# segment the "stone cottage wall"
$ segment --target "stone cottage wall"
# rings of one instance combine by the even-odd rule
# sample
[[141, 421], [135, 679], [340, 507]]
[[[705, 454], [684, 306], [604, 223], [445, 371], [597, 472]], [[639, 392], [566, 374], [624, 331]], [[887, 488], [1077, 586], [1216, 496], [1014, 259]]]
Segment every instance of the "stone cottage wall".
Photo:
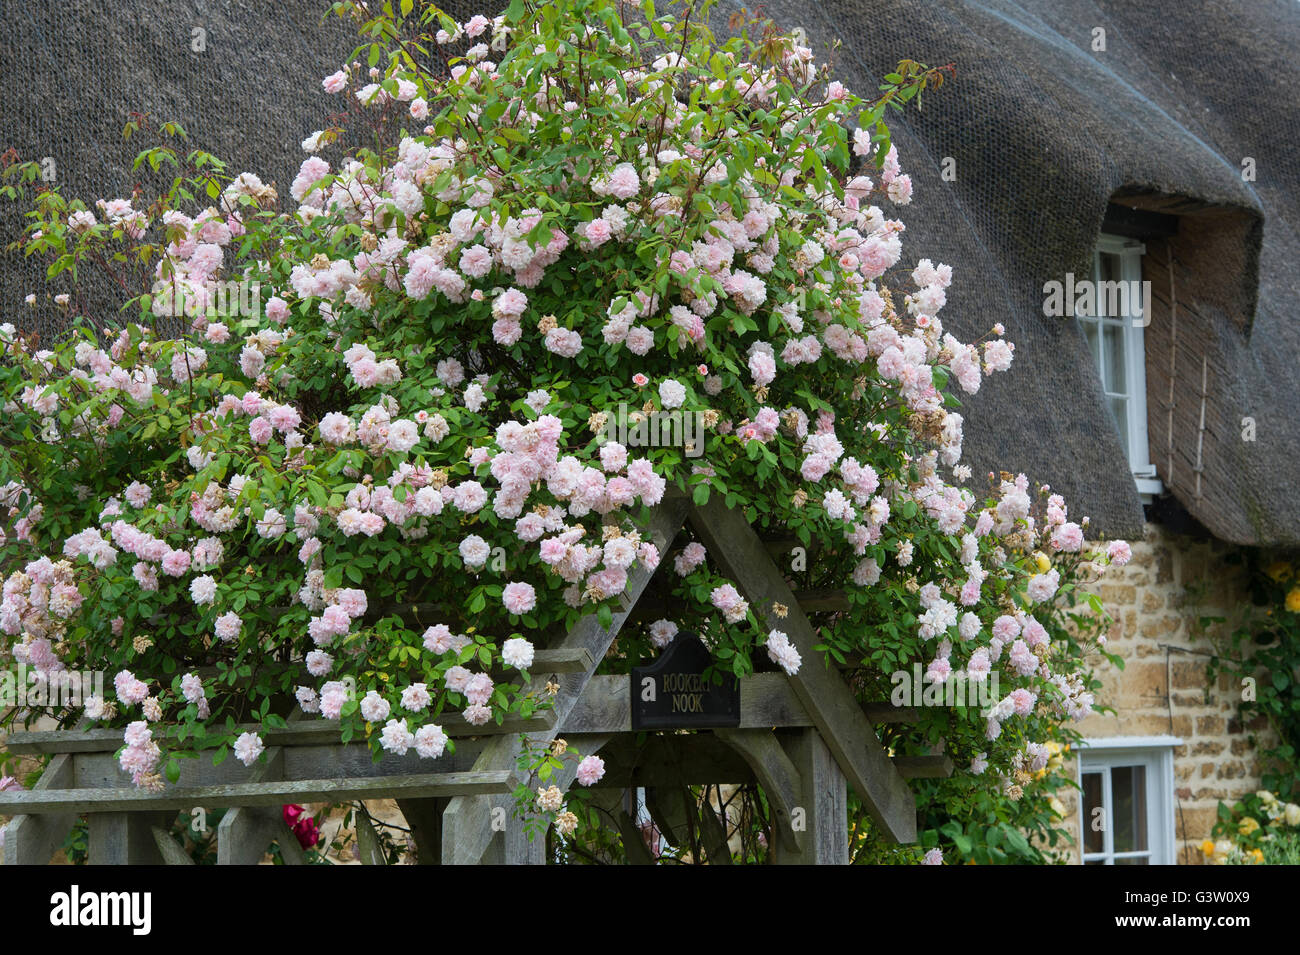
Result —
[[[1244, 726], [1238, 716], [1241, 686], [1224, 675], [1209, 686], [1205, 669], [1214, 646], [1196, 624], [1203, 616], [1233, 617], [1246, 599], [1241, 569], [1224, 561], [1229, 545], [1172, 534], [1157, 524], [1146, 524], [1144, 540], [1132, 542], [1133, 558], [1127, 567], [1110, 569], [1097, 591], [1115, 621], [1108, 635], [1108, 646], [1126, 661], [1123, 672], [1107, 664], [1097, 672], [1104, 685], [1097, 698], [1115, 708], [1115, 714], [1095, 714], [1076, 726], [1087, 737], [1174, 735], [1183, 741], [1174, 750], [1176, 860], [1182, 865], [1204, 862], [1200, 845], [1211, 833], [1219, 800], [1230, 802], [1260, 787], [1260, 768], [1255, 752], [1267, 744], [1271, 732], [1261, 717]], [[1078, 840], [1077, 792], [1063, 800], [1070, 811], [1068, 822]], [[1068, 857], [1079, 862], [1077, 848]]]

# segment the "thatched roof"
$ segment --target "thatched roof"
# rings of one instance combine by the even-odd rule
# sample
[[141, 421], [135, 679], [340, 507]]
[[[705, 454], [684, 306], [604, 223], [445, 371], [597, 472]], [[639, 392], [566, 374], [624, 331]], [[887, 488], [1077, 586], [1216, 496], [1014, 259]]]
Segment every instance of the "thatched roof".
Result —
[[[189, 135], [189, 148], [204, 148], [229, 163], [231, 175], [247, 169], [276, 184], [284, 195], [304, 156], [300, 145], [305, 136], [324, 125], [336, 101], [321, 90], [319, 79], [339, 68], [358, 44], [354, 27], [336, 17], [324, 18], [329, 5], [321, 0], [296, 0], [272, 4], [259, 0], [120, 2], [5, 0], [0, 38], [0, 154], [12, 147], [23, 161], [53, 158], [57, 184], [65, 196], [85, 199], [130, 197], [134, 184], [147, 181], [148, 170], [131, 171], [139, 151], [158, 142], [141, 136], [124, 142], [123, 129], [131, 113], [146, 113], [152, 123], [178, 121]], [[34, 312], [21, 302], [25, 293], [43, 290], [43, 266], [0, 252], [0, 319], [49, 334], [61, 329], [66, 317], [46, 302]], [[15, 204], [0, 204], [0, 250], [14, 240], [24, 223]]]
[[[1116, 536], [1137, 533], [1143, 514], [1084, 339], [1072, 320], [1043, 316], [1043, 283], [1085, 274], [1110, 201], [1179, 213], [1179, 235], [1167, 243], [1147, 243], [1145, 278], [1152, 280], [1156, 306], [1147, 336], [1149, 444], [1159, 477], [1193, 516], [1220, 539], [1243, 544], [1300, 544], [1300, 386], [1300, 323], [1295, 319], [1300, 253], [1300, 106], [1295, 96], [1300, 7], [1283, 0], [1231, 3], [1220, 0], [821, 0], [815, 3], [772, 0], [761, 8], [785, 27], [803, 27], [818, 52], [832, 39], [843, 40], [836, 69], [848, 86], [865, 94], [905, 56], [933, 65], [956, 62], [957, 81], [890, 124], [915, 188], [913, 205], [903, 211], [905, 255], [941, 258], [957, 270], [942, 319], [972, 337], [1000, 319], [1017, 347], [1012, 373], [990, 379], [967, 404], [967, 456], [982, 469], [1021, 470], [1063, 492], [1074, 510], [1092, 516], [1091, 531]], [[1171, 317], [1167, 256], [1172, 251], [1177, 305]], [[943, 157], [956, 159], [956, 180], [941, 180]], [[1243, 418], [1254, 418], [1257, 441], [1242, 441]], [[1243, 157], [1255, 159], [1257, 181], [1243, 181]], [[1105, 29], [1105, 50], [1093, 52], [1094, 29]], [[722, 0], [719, 21], [746, 0]]]
[[[1290, 313], [1297, 302], [1300, 105], [1294, 95], [1300, 9], [1285, 0], [1232, 4], [1210, 0], [984, 0], [770, 0], [760, 7], [785, 27], [803, 27], [815, 49], [840, 38], [837, 72], [850, 87], [866, 94], [904, 55], [933, 65], [955, 62], [958, 81], [891, 123], [916, 195], [906, 214], [905, 256], [947, 262], [957, 269], [943, 321], [964, 337], [975, 337], [1000, 320], [1017, 347], [1014, 373], [991, 378], [967, 404], [967, 455], [978, 470], [1021, 470], [1065, 494], [1074, 513], [1091, 515], [1093, 534], [1136, 535], [1144, 515], [1084, 339], [1072, 321], [1043, 315], [1043, 283], [1085, 273], [1110, 202], [1179, 214], [1178, 236], [1148, 245], [1147, 272], [1157, 294], [1153, 325], [1147, 329], [1150, 455], [1167, 487], [1216, 536], [1235, 543], [1300, 544], [1300, 499], [1292, 454], [1300, 446], [1299, 325]], [[301, 157], [300, 138], [322, 124], [330, 104], [315, 82], [342, 62], [354, 44], [348, 26], [318, 27], [323, 1], [188, 3], [44, 3], [8, 3], [0, 67], [6, 86], [0, 113], [2, 136], [26, 158], [56, 157], [60, 182], [73, 194], [129, 193], [134, 147], [119, 144], [127, 108], [182, 121], [200, 143], [232, 163], [287, 184]], [[35, 283], [13, 278], [6, 259], [0, 314], [22, 318], [21, 297]], [[723, 33], [727, 14], [752, 0], [721, 0], [714, 19]], [[189, 49], [194, 26], [207, 29], [207, 53]], [[1242, 158], [1254, 158], [1258, 181], [1242, 181]], [[956, 181], [940, 178], [944, 156], [956, 160]], [[1257, 441], [1241, 440], [1244, 417], [1254, 418]], [[455, 16], [493, 6], [446, 3]], [[1096, 28], [1105, 29], [1105, 51], [1092, 50]], [[11, 233], [13, 214], [0, 209], [0, 225]]]

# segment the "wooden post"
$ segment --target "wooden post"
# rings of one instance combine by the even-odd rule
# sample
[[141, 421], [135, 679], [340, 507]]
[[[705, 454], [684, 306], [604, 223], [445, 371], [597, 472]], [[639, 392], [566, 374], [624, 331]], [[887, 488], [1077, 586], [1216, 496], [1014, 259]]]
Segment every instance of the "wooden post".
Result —
[[782, 746], [799, 775], [801, 799], [802, 819], [796, 819], [796, 829], [801, 822], [804, 827], [800, 850], [792, 851], [785, 840], [777, 839], [772, 848], [775, 864], [788, 864], [848, 865], [847, 792], [846, 781], [832, 753], [815, 728], [780, 731]]
[[[826, 667], [821, 652], [813, 648], [820, 639], [741, 509], [730, 509], [716, 493], [704, 506], [694, 507], [689, 520], [720, 568], [747, 597], [757, 618], [769, 627], [785, 632], [804, 660], [801, 669], [788, 680], [842, 770], [887, 839], [900, 844], [916, 841], [915, 798], [900, 773], [895, 769], [851, 689], [840, 675]], [[778, 602], [786, 608], [786, 617], [779, 617], [772, 608]]]
[[[261, 861], [270, 843], [279, 833], [276, 822], [283, 826], [282, 810], [247, 807], [235, 807], [226, 813], [219, 824], [217, 833], [218, 865], [254, 865]], [[283, 748], [275, 745], [266, 752], [264, 760], [255, 767], [250, 775], [250, 781], [261, 783], [268, 780], [278, 780], [283, 777], [285, 760]]]
[[[621, 608], [615, 611], [609, 630], [602, 627], [595, 613], [583, 617], [566, 636], [557, 650], [575, 651], [585, 649], [591, 662], [585, 671], [554, 674], [559, 688], [553, 708], [555, 722], [550, 728], [530, 735], [535, 742], [545, 742], [553, 738], [587, 685], [596, 667], [603, 658], [653, 575], [639, 563], [629, 576]], [[482, 808], [488, 801], [466, 796], [453, 798], [444, 815], [443, 863], [448, 864], [479, 864], [493, 839], [492, 813]], [[667, 497], [653, 511], [646, 537], [664, 553], [685, 520], [689, 502], [683, 498]], [[510, 737], [497, 737], [488, 744], [474, 764], [474, 771], [515, 771], [520, 744]], [[539, 671], [534, 677], [532, 689], [539, 694], [543, 692], [548, 674]]]
[[448, 801], [444, 797], [430, 799], [401, 799], [396, 801], [411, 831], [411, 835], [416, 847], [416, 859], [418, 865], [441, 865], [442, 825], [442, 814]]
[[160, 826], [153, 826], [151, 830], [154, 838], [155, 844], [166, 865], [196, 865], [193, 859], [185, 849], [171, 835], [169, 831]]
[[753, 770], [766, 796], [771, 810], [775, 841], [793, 855], [799, 856], [805, 847], [804, 829], [798, 824], [801, 815], [806, 815], [809, 809], [806, 781], [798, 768], [770, 730], [715, 729], [713, 733], [742, 755]]
[[88, 814], [88, 863], [92, 865], [160, 865], [166, 862], [157, 845], [153, 832], [154, 826], [166, 830], [175, 818], [175, 812], [109, 812]]
[[[44, 865], [49, 863], [54, 853], [60, 848], [78, 817], [73, 812], [43, 815], [17, 815], [10, 822], [5, 831], [4, 863], [10, 865]], [[50, 790], [74, 785], [73, 756], [66, 752], [53, 757], [33, 790]]]

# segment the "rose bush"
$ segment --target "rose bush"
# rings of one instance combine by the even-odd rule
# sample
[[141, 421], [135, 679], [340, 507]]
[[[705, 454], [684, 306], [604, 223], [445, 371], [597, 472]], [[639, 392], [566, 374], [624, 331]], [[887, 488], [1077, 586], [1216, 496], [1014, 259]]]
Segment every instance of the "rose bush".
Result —
[[[888, 699], [892, 674], [921, 662], [928, 682], [998, 680], [994, 705], [924, 708], [921, 724], [883, 729], [898, 751], [942, 740], [965, 774], [995, 774], [1012, 797], [1046, 767], [1063, 725], [1091, 711], [1100, 607], [1079, 585], [1129, 552], [1121, 541], [1096, 549], [1059, 496], [1008, 473], [970, 490], [958, 397], [1013, 362], [1000, 324], [977, 342], [960, 342], [939, 319], [954, 269], [903, 249], [904, 224], [893, 216], [913, 192], [882, 119], [944, 76], [907, 60], [870, 101], [848, 90], [787, 34], [754, 20], [723, 41], [703, 26], [705, 5], [684, 17], [630, 16], [609, 0], [513, 4], [501, 16], [456, 23], [430, 6], [401, 17], [346, 2], [366, 41], [322, 86], [346, 105], [340, 125], [312, 133], [289, 194], [165, 137], [140, 163], [175, 176], [157, 198], [116, 198], [88, 206], [49, 190], [38, 195], [23, 248], [49, 260], [52, 283], [70, 283], [68, 339], [48, 346], [4, 328], [2, 492], [5, 650], [49, 680], [65, 669], [108, 670], [115, 692], [87, 706], [90, 719], [125, 729], [121, 765], [147, 787], [203, 749], [256, 762], [264, 739], [237, 724], [279, 725], [293, 700], [381, 750], [434, 759], [452, 747], [439, 721], [454, 711], [476, 726], [550, 704], [527, 690], [535, 648], [590, 613], [607, 622], [632, 568], [670, 562], [675, 614], [622, 632], [616, 668], [655, 654], [679, 628], [702, 634], [721, 672], [827, 665], [800, 657], [779, 626], [787, 608], [750, 606], [686, 530], [666, 555], [644, 537], [648, 511], [672, 492], [743, 508], [756, 528], [806, 547], [808, 585], [846, 587], [852, 611], [818, 618], [826, 658], [853, 665], [863, 699]], [[625, 446], [603, 438], [621, 403], [640, 421], [660, 411], [696, 416], [702, 427], [693, 446]], [[77, 282], [99, 265], [123, 287], [127, 321], [78, 310]], [[257, 287], [261, 307], [238, 315], [212, 289], [216, 280]], [[577, 822], [558, 789], [542, 788], [535, 803], [568, 834]], [[579, 782], [595, 782], [604, 768], [590, 757]], [[158, 313], [184, 317], [174, 333]]]

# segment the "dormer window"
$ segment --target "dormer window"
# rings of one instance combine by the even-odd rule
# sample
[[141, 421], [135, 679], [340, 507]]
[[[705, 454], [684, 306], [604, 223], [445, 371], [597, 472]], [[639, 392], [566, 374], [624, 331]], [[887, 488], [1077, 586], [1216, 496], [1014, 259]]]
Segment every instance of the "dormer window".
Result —
[[1143, 284], [1141, 259], [1146, 247], [1137, 240], [1103, 233], [1093, 256], [1091, 306], [1084, 295], [1076, 309], [1076, 315], [1097, 364], [1107, 405], [1119, 434], [1140, 494], [1147, 495], [1157, 494], [1163, 489], [1150, 459], [1148, 444], [1144, 331], [1149, 313]]

